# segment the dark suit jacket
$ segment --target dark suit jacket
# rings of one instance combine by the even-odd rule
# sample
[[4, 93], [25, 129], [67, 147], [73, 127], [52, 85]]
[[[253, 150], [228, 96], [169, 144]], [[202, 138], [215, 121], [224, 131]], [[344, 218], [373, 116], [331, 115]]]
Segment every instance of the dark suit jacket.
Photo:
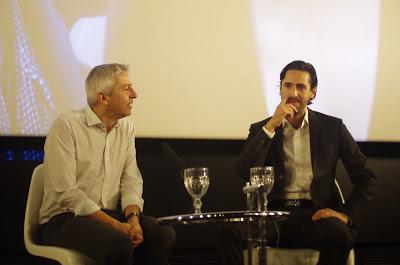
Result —
[[[324, 208], [328, 207], [347, 214], [351, 219], [353, 224], [358, 223], [359, 216], [358, 212], [360, 207], [373, 197], [375, 190], [376, 177], [365, 165], [366, 159], [353, 138], [341, 120], [337, 118], [313, 111], [309, 109], [309, 120], [310, 144], [313, 178], [310, 189], [311, 199], [318, 208]], [[262, 128], [269, 119], [266, 119], [257, 123], [251, 125], [249, 134], [243, 151], [236, 165], [236, 170], [239, 176], [245, 180], [249, 180], [249, 169], [254, 166], [264, 165], [273, 166], [275, 171], [275, 181], [274, 186], [269, 196], [269, 201], [279, 198], [283, 188], [285, 174], [283, 161], [285, 160], [282, 141], [283, 137], [283, 129], [282, 125], [275, 130], [275, 136], [271, 139], [266, 135]], [[336, 166], [339, 159], [341, 159], [347, 171], [354, 186], [352, 192], [346, 201], [345, 206], [341, 202], [338, 191], [334, 183], [335, 177]]]

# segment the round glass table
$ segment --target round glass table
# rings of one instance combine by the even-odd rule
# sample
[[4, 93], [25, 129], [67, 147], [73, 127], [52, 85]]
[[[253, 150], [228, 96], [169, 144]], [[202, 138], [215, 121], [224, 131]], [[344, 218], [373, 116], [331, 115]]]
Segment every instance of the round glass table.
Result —
[[271, 220], [278, 221], [286, 219], [290, 213], [283, 211], [268, 211], [264, 212], [254, 211], [223, 211], [219, 212], [209, 212], [194, 214], [188, 214], [169, 216], [162, 217], [157, 219], [160, 224], [166, 224], [170, 225], [179, 224], [205, 224], [215, 222], [229, 223], [236, 222], [254, 221], [263, 218], [267, 218]]
[[220, 212], [208, 212], [193, 214], [188, 214], [169, 216], [162, 217], [157, 219], [160, 224], [171, 225], [181, 224], [185, 225], [196, 224], [223, 223], [230, 223], [245, 222], [249, 224], [257, 224], [259, 230], [257, 239], [255, 239], [249, 234], [247, 241], [248, 241], [248, 247], [247, 264], [253, 264], [252, 259], [252, 251], [256, 243], [259, 248], [258, 255], [258, 260], [259, 264], [265, 264], [266, 262], [266, 221], [279, 221], [287, 219], [291, 213], [284, 211], [222, 211]]

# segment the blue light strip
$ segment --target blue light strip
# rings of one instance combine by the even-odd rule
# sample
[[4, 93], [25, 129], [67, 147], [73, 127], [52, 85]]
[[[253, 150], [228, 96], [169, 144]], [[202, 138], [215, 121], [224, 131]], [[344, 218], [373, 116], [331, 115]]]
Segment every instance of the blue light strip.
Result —
[[0, 161], [39, 161], [39, 162], [43, 161], [44, 157], [44, 152], [43, 150], [29, 149], [18, 150], [8, 149], [4, 149], [0, 150]]

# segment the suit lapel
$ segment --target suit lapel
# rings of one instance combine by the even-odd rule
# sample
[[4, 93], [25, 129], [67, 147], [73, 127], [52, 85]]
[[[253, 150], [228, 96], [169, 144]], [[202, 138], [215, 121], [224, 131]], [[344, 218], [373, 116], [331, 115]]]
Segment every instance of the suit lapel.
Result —
[[318, 147], [318, 142], [320, 133], [321, 125], [316, 115], [312, 110], [308, 109], [309, 120], [309, 124], [310, 144], [311, 157], [313, 176], [318, 178], [317, 173], [317, 167]]
[[274, 146], [276, 157], [271, 159], [276, 162], [275, 163], [276, 168], [275, 169], [275, 175], [276, 179], [273, 196], [271, 193], [271, 197], [275, 196], [282, 191], [284, 184], [284, 179], [286, 174], [285, 172], [284, 161], [285, 155], [284, 157], [283, 140], [283, 127], [282, 125], [278, 127], [275, 129], [276, 133], [274, 137]]
[[[284, 157], [283, 140], [283, 127], [281, 124], [276, 130], [276, 136], [275, 134], [276, 140], [276, 147], [278, 151], [279, 156], [279, 160], [278, 161], [284, 162]], [[284, 170], [284, 167], [283, 168]]]

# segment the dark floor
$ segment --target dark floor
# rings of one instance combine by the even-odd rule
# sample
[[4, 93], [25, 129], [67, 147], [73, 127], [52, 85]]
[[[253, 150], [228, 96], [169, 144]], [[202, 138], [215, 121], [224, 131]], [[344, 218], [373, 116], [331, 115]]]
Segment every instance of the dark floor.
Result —
[[[363, 245], [356, 247], [356, 265], [391, 265], [400, 264], [400, 243], [393, 243], [389, 244], [373, 244]], [[173, 254], [171, 260], [171, 265], [217, 265], [216, 261], [215, 248], [203, 248], [201, 249], [176, 249]], [[0, 264], [19, 265], [23, 265], [27, 264], [34, 265], [45, 265], [58, 264], [48, 260], [30, 256], [31, 257], [10, 257], [6, 258], [2, 257], [0, 259]]]

